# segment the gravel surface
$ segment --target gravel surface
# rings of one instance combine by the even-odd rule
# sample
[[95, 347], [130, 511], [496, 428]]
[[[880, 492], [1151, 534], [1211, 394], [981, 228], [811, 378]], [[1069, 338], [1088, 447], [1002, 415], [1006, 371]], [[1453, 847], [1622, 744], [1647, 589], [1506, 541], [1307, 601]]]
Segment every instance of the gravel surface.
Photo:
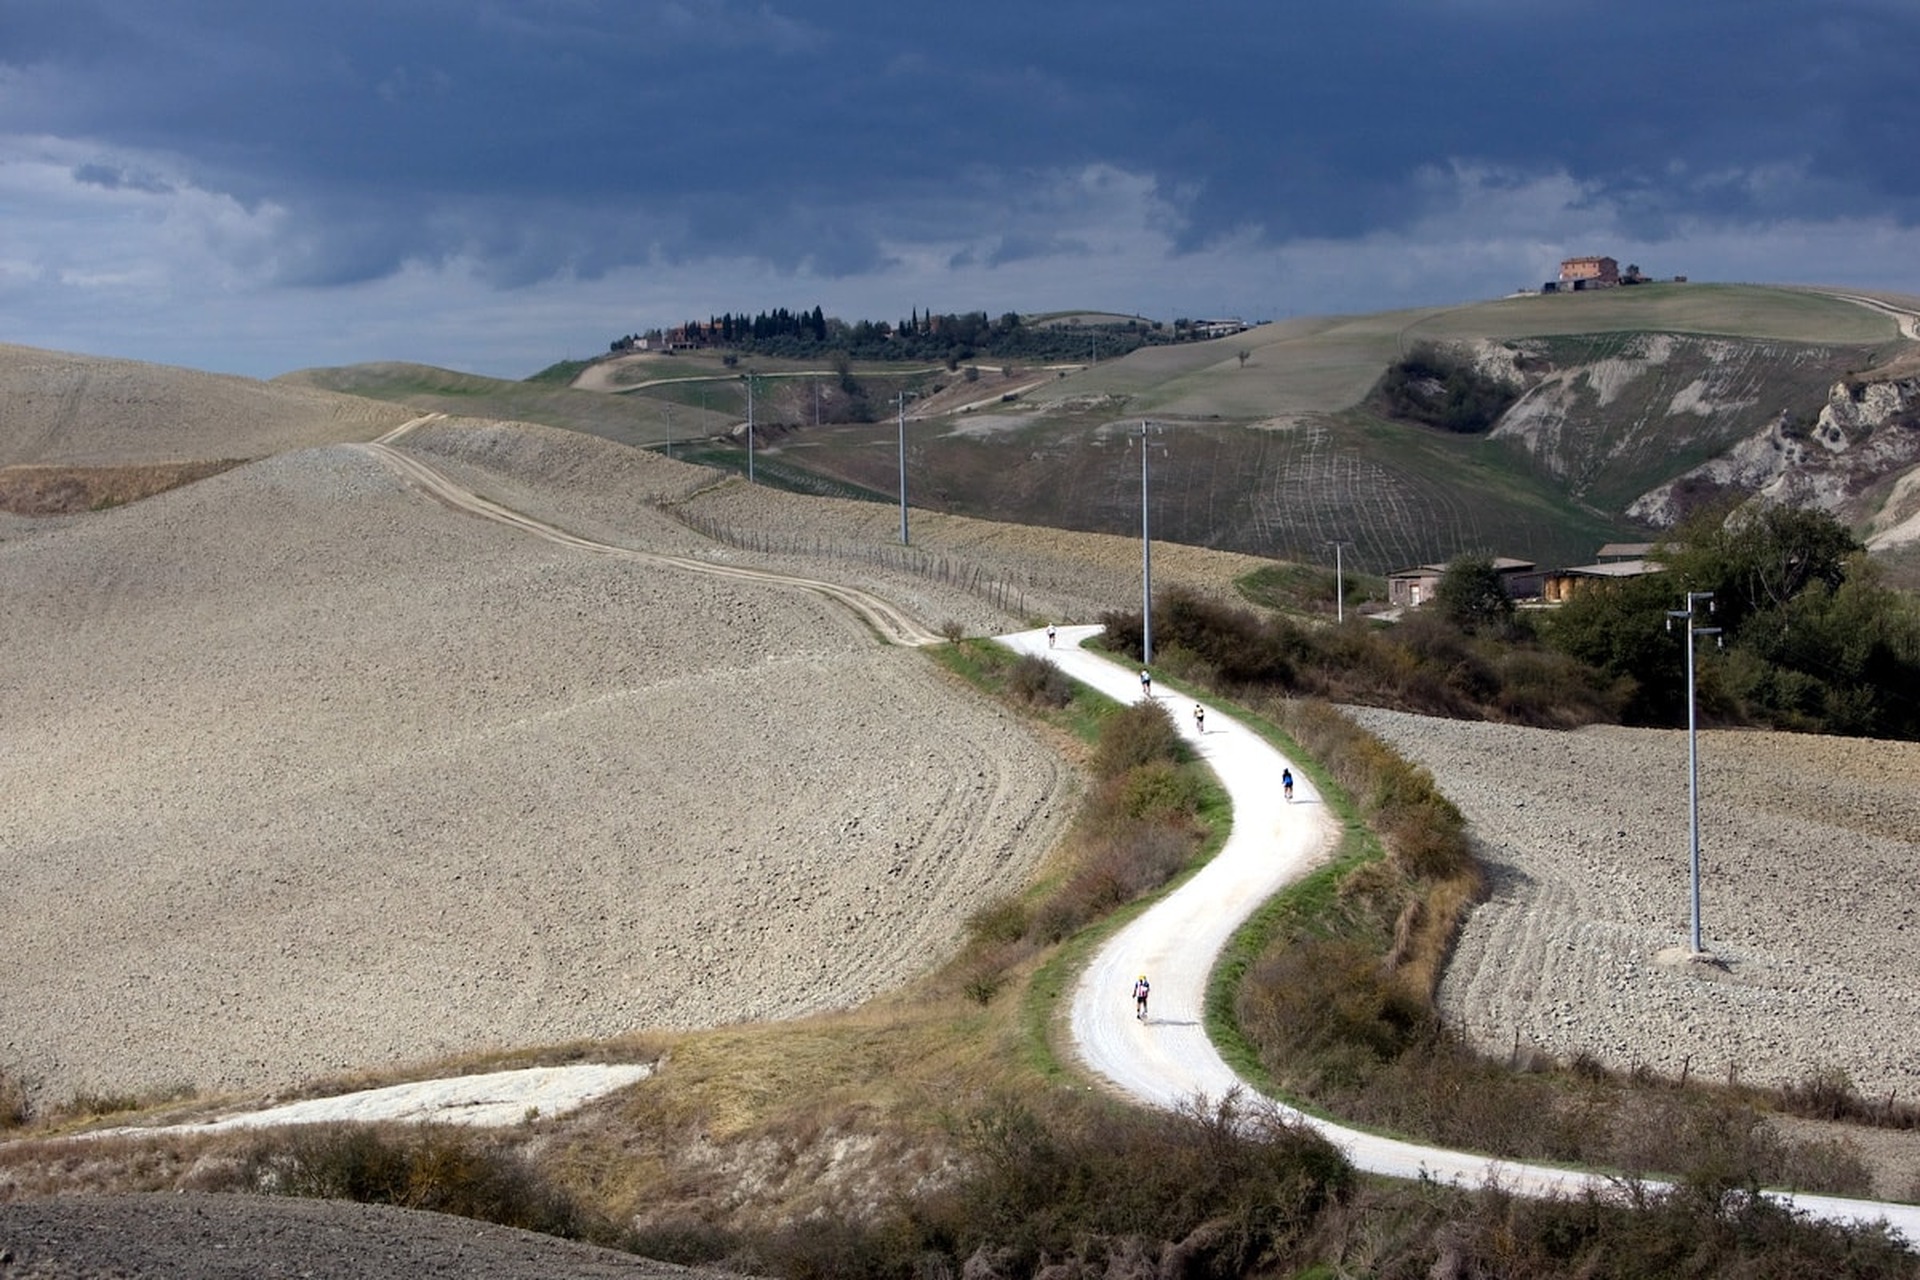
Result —
[[1920, 744], [1732, 731], [1699, 734], [1703, 944], [1715, 964], [1678, 961], [1691, 940], [1686, 733], [1601, 727], [1566, 733], [1354, 709], [1354, 718], [1429, 769], [1468, 818], [1492, 875], [1492, 898], [1472, 913], [1439, 994], [1445, 1014], [1490, 1052], [1534, 1045], [1564, 1059], [1583, 1052], [1620, 1069], [1643, 1063], [1664, 1074], [1782, 1085], [1838, 1068], [1867, 1096], [1920, 1102], [1920, 915]]
[[165, 1195], [91, 1196], [0, 1202], [0, 1276], [10, 1280], [262, 1280], [273, 1276], [317, 1280], [403, 1280], [458, 1276], [471, 1280], [545, 1280], [561, 1276], [586, 1280], [669, 1280], [722, 1274], [690, 1270], [542, 1235], [436, 1214], [345, 1202], [186, 1193]]
[[[9, 982], [0, 985], [0, 1059], [47, 1101], [85, 1090], [271, 1090], [320, 1075], [482, 1049], [796, 1014], [853, 1004], [919, 972], [954, 945], [970, 910], [1019, 884], [1059, 831], [1072, 776], [1022, 723], [940, 678], [920, 653], [881, 646], [852, 614], [809, 593], [622, 563], [553, 546], [429, 502], [366, 453], [340, 447], [285, 454], [162, 496], [0, 542], [0, 648], [0, 796], [0, 910], [9, 922]], [[516, 483], [558, 504], [557, 482], [536, 466]], [[626, 537], [660, 527], [637, 517]]]

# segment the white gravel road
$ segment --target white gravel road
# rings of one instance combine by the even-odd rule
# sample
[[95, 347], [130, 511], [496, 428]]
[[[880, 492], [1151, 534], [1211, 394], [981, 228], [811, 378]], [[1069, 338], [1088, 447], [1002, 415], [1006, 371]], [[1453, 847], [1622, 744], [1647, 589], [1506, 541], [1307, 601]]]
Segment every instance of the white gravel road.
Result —
[[[1230, 1089], [1253, 1090], [1233, 1074], [1206, 1038], [1200, 1019], [1205, 982], [1223, 941], [1281, 885], [1303, 873], [1335, 839], [1333, 820], [1309, 787], [1299, 784], [1291, 806], [1277, 795], [1280, 770], [1289, 762], [1229, 715], [1209, 707], [1206, 735], [1196, 736], [1188, 702], [1176, 703], [1176, 723], [1222, 780], [1233, 799], [1236, 825], [1226, 844], [1209, 866], [1119, 932], [1096, 954], [1075, 992], [1071, 1017], [1075, 1043], [1089, 1067], [1120, 1090], [1155, 1105], [1168, 1106], [1197, 1097], [1220, 1098]], [[1491, 1181], [1522, 1194], [1573, 1194], [1592, 1188], [1611, 1195], [1612, 1185], [1605, 1177], [1422, 1146], [1369, 1134], [1288, 1110], [1332, 1141], [1361, 1170], [1404, 1178], [1429, 1178], [1475, 1186]], [[1096, 628], [1060, 628], [1058, 645], [1050, 654], [1044, 630], [1005, 638], [1011, 648], [1048, 656], [1070, 675], [1121, 701], [1141, 697], [1138, 674], [1079, 646]], [[1910, 1241], [1920, 1241], [1920, 1206], [1800, 1194], [1784, 1198], [1814, 1216], [1849, 1222], [1888, 1221]], [[1135, 1019], [1129, 994], [1132, 978], [1145, 970], [1154, 988], [1153, 1013], [1144, 1025]]]

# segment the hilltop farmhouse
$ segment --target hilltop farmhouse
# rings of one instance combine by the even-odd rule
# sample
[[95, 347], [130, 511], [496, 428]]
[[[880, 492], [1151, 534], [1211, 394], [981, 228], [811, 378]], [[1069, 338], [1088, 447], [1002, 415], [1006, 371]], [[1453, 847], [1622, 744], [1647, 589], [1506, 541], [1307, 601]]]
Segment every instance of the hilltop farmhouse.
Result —
[[[1540, 289], [1544, 293], [1582, 291], [1648, 283], [1652, 278], [1643, 274], [1637, 265], [1631, 264], [1622, 272], [1616, 259], [1608, 256], [1582, 256], [1562, 259], [1558, 279], [1545, 282]], [[1674, 276], [1674, 283], [1685, 283], [1687, 276]]]
[[1605, 256], [1589, 256], [1563, 259], [1560, 269], [1559, 282], [1563, 287], [1576, 289], [1613, 287], [1621, 284], [1621, 276], [1617, 259]]

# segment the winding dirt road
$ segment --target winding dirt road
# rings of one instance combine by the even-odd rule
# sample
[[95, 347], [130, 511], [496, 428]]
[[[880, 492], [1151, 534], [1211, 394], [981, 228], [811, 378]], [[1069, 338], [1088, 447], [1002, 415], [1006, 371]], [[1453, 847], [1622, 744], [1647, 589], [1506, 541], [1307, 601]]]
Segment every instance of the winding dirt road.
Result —
[[855, 612], [887, 643], [911, 648], [940, 642], [941, 638], [890, 602], [874, 594], [842, 584], [680, 556], [634, 550], [580, 537], [492, 502], [459, 485], [427, 463], [394, 447], [391, 442], [426, 419], [417, 419], [380, 440], [351, 446], [372, 455], [401, 477], [447, 507], [512, 527], [558, 545], [631, 562], [668, 566], [713, 576], [805, 590], [825, 597]]
[[[1235, 825], [1225, 845], [1208, 866], [1120, 931], [1097, 952], [1076, 989], [1070, 1014], [1074, 1040], [1089, 1069], [1129, 1095], [1160, 1107], [1257, 1091], [1234, 1074], [1205, 1035], [1201, 1010], [1208, 976], [1226, 939], [1278, 889], [1303, 874], [1332, 847], [1338, 830], [1311, 785], [1301, 778], [1292, 804], [1279, 797], [1279, 773], [1291, 763], [1238, 721], [1210, 705], [1204, 735], [1196, 731], [1187, 702], [1169, 707], [1181, 732], [1219, 777], [1232, 799]], [[1602, 1175], [1450, 1151], [1368, 1134], [1281, 1106], [1282, 1113], [1319, 1131], [1363, 1171], [1402, 1178], [1430, 1178], [1466, 1186], [1493, 1184], [1527, 1195], [1614, 1194], [1617, 1184]], [[1009, 648], [1050, 658], [1070, 676], [1123, 703], [1141, 697], [1138, 674], [1080, 647], [1099, 627], [1062, 627], [1051, 650], [1044, 630], [1001, 638]], [[1817, 1218], [1850, 1223], [1888, 1222], [1911, 1243], [1920, 1242], [1920, 1206], [1826, 1196], [1780, 1194], [1778, 1198]], [[1129, 993], [1133, 978], [1144, 972], [1153, 983], [1152, 1013], [1144, 1023], [1135, 1019]]]

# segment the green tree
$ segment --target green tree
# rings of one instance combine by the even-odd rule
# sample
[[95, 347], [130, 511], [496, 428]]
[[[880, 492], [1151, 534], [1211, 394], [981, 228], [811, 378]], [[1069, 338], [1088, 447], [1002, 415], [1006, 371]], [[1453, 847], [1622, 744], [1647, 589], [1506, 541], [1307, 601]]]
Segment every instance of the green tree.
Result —
[[1664, 574], [1614, 581], [1599, 581], [1583, 590], [1549, 616], [1544, 635], [1549, 644], [1603, 673], [1608, 679], [1629, 681], [1622, 717], [1630, 723], [1669, 724], [1684, 713], [1684, 653], [1667, 627], [1666, 612], [1681, 603], [1674, 596], [1674, 583]]
[[1436, 588], [1434, 603], [1443, 616], [1469, 632], [1507, 626], [1515, 615], [1515, 605], [1491, 557], [1483, 555], [1462, 555], [1449, 563]]
[[1716, 618], [1731, 634], [1755, 613], [1782, 608], [1813, 583], [1836, 589], [1846, 580], [1849, 560], [1862, 546], [1833, 516], [1821, 511], [1775, 505], [1748, 505], [1729, 510], [1722, 508], [1705, 511], [1682, 526], [1672, 544], [1657, 553], [1683, 591], [1713, 591]]

